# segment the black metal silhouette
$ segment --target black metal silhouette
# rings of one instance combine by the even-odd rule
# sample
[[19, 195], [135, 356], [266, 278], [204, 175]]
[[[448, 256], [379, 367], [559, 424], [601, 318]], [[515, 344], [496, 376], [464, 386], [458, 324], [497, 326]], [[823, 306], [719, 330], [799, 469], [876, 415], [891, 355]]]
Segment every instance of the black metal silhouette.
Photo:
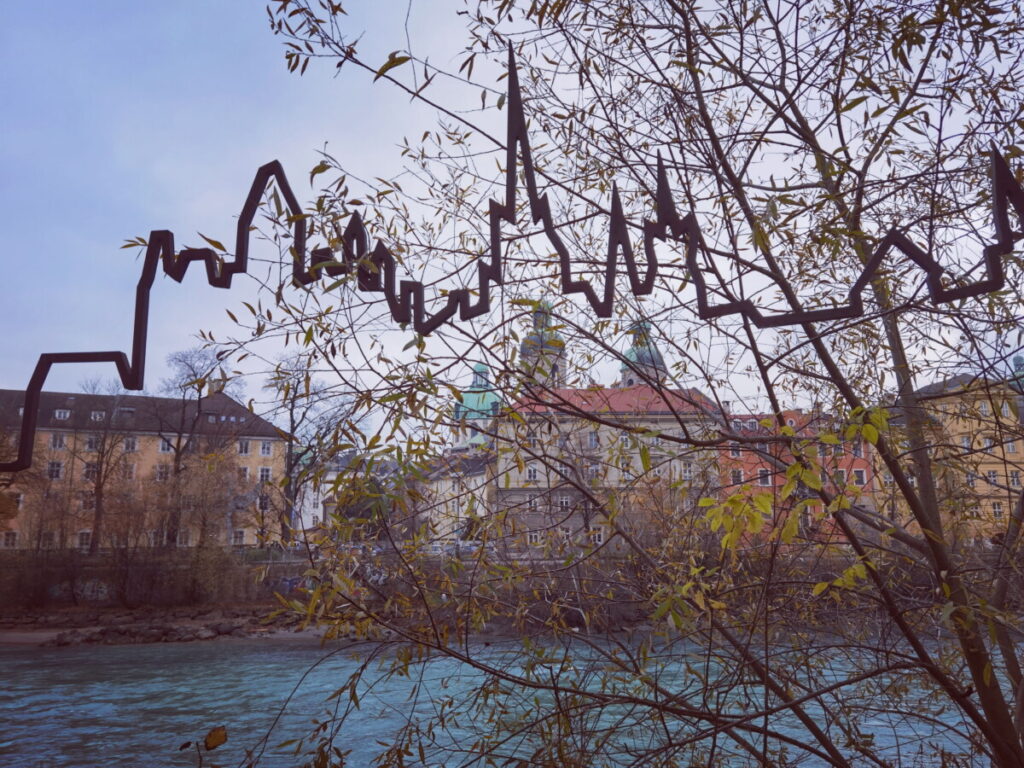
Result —
[[704, 247], [697, 219], [692, 212], [681, 218], [676, 211], [663, 161], [658, 157], [655, 220], [642, 223], [646, 270], [642, 278], [633, 251], [617, 188], [613, 188], [603, 289], [600, 293], [586, 280], [572, 278], [572, 260], [554, 222], [547, 196], [538, 191], [514, 56], [510, 46], [506, 154], [505, 201], [489, 201], [490, 252], [478, 260], [476, 298], [468, 287], [449, 291], [444, 307], [429, 315], [425, 308], [425, 286], [419, 281], [397, 280], [398, 261], [379, 239], [371, 251], [368, 231], [359, 214], [353, 214], [341, 238], [341, 261], [330, 248], [313, 249], [306, 267], [307, 229], [303, 212], [279, 162], [274, 161], [259, 168], [239, 217], [233, 261], [225, 262], [211, 248], [185, 249], [175, 255], [173, 233], [163, 230], [151, 232], [136, 293], [131, 359], [121, 351], [41, 354], [26, 391], [16, 460], [0, 463], [0, 472], [14, 472], [30, 468], [42, 388], [52, 365], [67, 363], [113, 363], [126, 390], [143, 389], [150, 293], [159, 261], [167, 275], [180, 283], [192, 262], [203, 261], [210, 286], [230, 288], [233, 276], [247, 272], [250, 229], [263, 195], [272, 179], [284, 198], [293, 226], [293, 281], [299, 285], [310, 285], [323, 275], [342, 276], [355, 269], [357, 290], [383, 293], [394, 322], [411, 325], [416, 332], [426, 336], [456, 315], [467, 321], [490, 311], [491, 285], [503, 284], [501, 222], [517, 223], [517, 149], [533, 223], [542, 222], [544, 234], [558, 255], [563, 294], [583, 294], [599, 318], [612, 316], [619, 253], [621, 252], [633, 294], [651, 294], [658, 269], [654, 241], [673, 239], [686, 245], [686, 268], [696, 289], [699, 318], [710, 319], [736, 314], [763, 328], [854, 318], [863, 314], [862, 292], [891, 250], [899, 250], [924, 271], [930, 298], [936, 304], [956, 301], [999, 290], [1006, 284], [1002, 257], [1012, 252], [1015, 235], [1007, 218], [1010, 206], [1024, 225], [1024, 191], [993, 144], [991, 155], [993, 212], [997, 241], [984, 249], [985, 278], [968, 285], [942, 288], [943, 267], [896, 228], [884, 235], [850, 292], [847, 306], [764, 315], [749, 299], [710, 305], [709, 291], [697, 258]]

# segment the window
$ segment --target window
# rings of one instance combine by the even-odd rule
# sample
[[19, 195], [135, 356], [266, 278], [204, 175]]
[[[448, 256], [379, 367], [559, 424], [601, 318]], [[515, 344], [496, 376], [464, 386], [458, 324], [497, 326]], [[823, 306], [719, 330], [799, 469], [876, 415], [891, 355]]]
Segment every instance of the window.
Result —
[[68, 409], [56, 409], [54, 412], [54, 416], [55, 420], [59, 420], [64, 421], [70, 419], [71, 411]]
[[535, 465], [529, 464], [526, 469], [526, 478], [528, 482], [536, 482], [538, 479], [538, 471]]
[[61, 450], [66, 447], [65, 436], [64, 434], [55, 432], [50, 434], [50, 448], [53, 450]]
[[249, 467], [243, 466], [238, 468], [238, 477], [240, 481], [245, 482], [249, 481]]
[[844, 455], [845, 450], [843, 445], [844, 444], [840, 443], [833, 446], [833, 454], [838, 457]]
[[17, 547], [17, 537], [18, 535], [16, 531], [5, 531], [3, 537], [3, 547], [5, 548], [12, 549]]
[[998, 519], [1003, 517], [1003, 506], [1001, 502], [992, 502], [992, 509], [993, 517]]
[[100, 450], [101, 446], [101, 437], [98, 435], [87, 435], [85, 442], [85, 450], [92, 452], [96, 452]]
[[995, 486], [998, 482], [998, 474], [996, 470], [990, 470], [986, 472], [986, 478], [988, 483]]
[[757, 419], [749, 419], [747, 423], [747, 428], [750, 430], [756, 430], [758, 426]]
[[863, 443], [859, 440], [857, 440], [852, 443], [852, 453], [854, 457], [859, 458], [863, 457]]
[[138, 451], [138, 445], [137, 438], [134, 436], [129, 436], [124, 438], [123, 443], [123, 451], [126, 453], [133, 453]]
[[1021, 487], [1020, 472], [1019, 470], [1011, 470], [1009, 473], [1009, 483], [1011, 487], [1017, 488]]
[[968, 472], [966, 475], [966, 484], [970, 489], [975, 487], [976, 476], [974, 472]]
[[527, 433], [527, 438], [526, 442], [528, 447], [532, 449], [539, 447], [539, 440], [537, 436], [535, 431], [529, 430]]
[[694, 475], [694, 471], [692, 462], [684, 462], [682, 465], [682, 480], [687, 483], [692, 482]]
[[47, 468], [47, 477], [51, 480], [57, 480], [61, 479], [63, 471], [63, 462], [57, 461], [49, 461]]
[[245, 542], [245, 532], [243, 529], [233, 530], [232, 539], [232, 545], [237, 546], [244, 546]]
[[560, 511], [564, 512], [568, 512], [571, 505], [571, 501], [569, 496], [563, 494], [558, 497], [558, 507]]
[[591, 431], [588, 436], [588, 445], [590, 449], [595, 449], [600, 447], [600, 437], [598, 431]]
[[758, 469], [758, 481], [759, 485], [763, 486], [767, 486], [771, 485], [771, 475], [770, 470], [766, 469]]
[[894, 481], [893, 475], [888, 471], [884, 471], [883, 476], [883, 483], [886, 485], [892, 485]]
[[866, 483], [866, 471], [863, 469], [853, 469], [853, 479], [854, 485], [859, 486], [864, 486]]
[[246, 439], [239, 439], [238, 442], [238, 455], [249, 455], [250, 451], [250, 441]]
[[995, 439], [991, 436], [986, 436], [983, 438], [984, 442], [984, 449], [987, 451], [991, 451], [995, 446]]
[[170, 465], [163, 463], [156, 465], [155, 478], [157, 482], [166, 482], [170, 476]]
[[597, 462], [593, 462], [588, 465], [587, 470], [587, 479], [591, 480], [595, 480], [599, 478], [600, 472], [600, 466]]
[[837, 486], [842, 486], [846, 484], [846, 471], [843, 469], [837, 469], [834, 473], [834, 481]]
[[536, 512], [538, 508], [538, 500], [536, 495], [530, 495], [527, 500], [527, 506], [528, 510], [532, 512]]
[[106, 412], [103, 410], [92, 410], [90, 416], [91, 421], [97, 422], [105, 420], [106, 416]]
[[268, 495], [264, 494], [260, 494], [258, 498], [258, 508], [260, 512], [265, 513], [270, 510], [270, 499]]
[[215, 414], [209, 414], [207, 418], [209, 424], [210, 423], [215, 423], [217, 422], [217, 418]]
[[604, 543], [604, 532], [602, 527], [595, 527], [588, 530], [588, 537], [592, 545], [598, 546]]
[[981, 401], [979, 405], [979, 411], [981, 415], [986, 417], [990, 415], [990, 407], [988, 401]]
[[86, 511], [95, 509], [95, 495], [90, 492], [82, 492], [80, 500], [81, 510]]
[[795, 427], [795, 420], [791, 418], [788, 418], [786, 424], [791, 427]]
[[83, 479], [89, 481], [94, 481], [97, 479], [99, 466], [97, 462], [86, 462], [84, 466], [83, 475]]
[[970, 436], [961, 436], [960, 440], [961, 446], [965, 452], [969, 452], [972, 448]]
[[1005, 418], [1009, 418], [1011, 414], [1009, 402], [1007, 401], [1003, 401], [1000, 409], [1001, 415]]
[[78, 548], [81, 550], [88, 550], [91, 544], [91, 531], [79, 531], [78, 538]]
[[117, 407], [117, 414], [124, 418], [130, 418], [134, 417], [135, 411], [135, 407]]
[[317, 515], [313, 515], [312, 518], [312, 526], [315, 527], [319, 526], [321, 521], [319, 516]]
[[731, 471], [731, 481], [733, 485], [738, 485], [743, 483], [743, 471], [739, 469], [735, 469]]
[[190, 531], [187, 529], [183, 529], [178, 532], [177, 542], [178, 546], [183, 547], [188, 547], [190, 544]]
[[739, 431], [743, 429], [743, 422], [737, 418], [732, 421], [732, 427], [734, 431]]
[[259, 481], [262, 483], [270, 483], [272, 480], [272, 473], [271, 468], [267, 467], [261, 467], [259, 470]]
[[768, 451], [768, 444], [765, 442], [757, 442], [755, 445], [756, 450], [761, 454], [766, 454]]
[[630, 445], [632, 437], [630, 433], [624, 432], [620, 434], [620, 440], [621, 444], [626, 445]]
[[169, 438], [160, 438], [159, 451], [161, 453], [172, 453], [174, 448], [173, 444]]
[[731, 457], [736, 458], [741, 457], [741, 451], [739, 445], [735, 441], [730, 444], [730, 453]]
[[541, 544], [541, 533], [535, 530], [527, 531], [527, 544], [534, 546]]
[[272, 441], [265, 440], [261, 441], [260, 450], [260, 455], [266, 457], [272, 455]]
[[1017, 445], [1014, 440], [1010, 440], [1006, 445], [1006, 449], [1007, 453], [1017, 453]]
[[136, 463], [127, 463], [123, 465], [122, 471], [124, 479], [127, 480], [134, 480], [136, 477]]
[[11, 495], [11, 497], [15, 505], [15, 508], [19, 510], [22, 509], [24, 499], [24, 495], [21, 493], [15, 493]]

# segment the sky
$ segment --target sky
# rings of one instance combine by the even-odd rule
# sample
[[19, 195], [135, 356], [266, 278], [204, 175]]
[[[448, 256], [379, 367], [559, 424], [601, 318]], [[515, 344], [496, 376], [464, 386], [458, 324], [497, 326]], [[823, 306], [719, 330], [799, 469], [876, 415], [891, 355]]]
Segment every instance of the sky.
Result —
[[[333, 78], [333, 66], [311, 67], [303, 77], [287, 72], [281, 39], [271, 34], [263, 1], [243, 0], [132, 2], [39, 0], [8, 7], [0, 31], [0, 86], [4, 117], [0, 124], [0, 215], [3, 219], [2, 275], [4, 332], [0, 334], [0, 388], [24, 389], [40, 352], [130, 349], [134, 291], [141, 263], [136, 250], [121, 250], [124, 240], [161, 228], [175, 232], [176, 247], [204, 245], [197, 232], [233, 244], [235, 221], [258, 166], [280, 159], [301, 202], [313, 199], [308, 173], [324, 146], [367, 176], [386, 176], [400, 168], [397, 146], [402, 137], [432, 126], [434, 117], [366, 74], [350, 68]], [[246, 288], [227, 291], [210, 288], [194, 266], [180, 286], [161, 274], [153, 290], [146, 384], [153, 391], [167, 372], [164, 360], [169, 353], [195, 345], [199, 329], [225, 330], [231, 327], [224, 309], [237, 308]], [[363, 35], [359, 51], [371, 61], [406, 47], [406, 13], [420, 50], [436, 43], [450, 52], [457, 17], [437, 12], [441, 0], [348, 3], [352, 34]], [[113, 367], [61, 366], [52, 371], [46, 389], [76, 391], [87, 378], [114, 379]]]

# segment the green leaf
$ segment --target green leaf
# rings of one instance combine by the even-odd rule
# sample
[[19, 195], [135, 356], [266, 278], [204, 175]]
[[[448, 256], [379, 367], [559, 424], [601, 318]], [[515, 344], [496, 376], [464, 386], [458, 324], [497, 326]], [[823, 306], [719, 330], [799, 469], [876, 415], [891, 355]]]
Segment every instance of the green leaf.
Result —
[[871, 424], [865, 424], [862, 428], [862, 434], [867, 441], [873, 445], [877, 443], [879, 436], [877, 428]]
[[640, 457], [643, 470], [646, 473], [651, 471], [651, 460], [649, 448], [645, 443], [641, 443], [640, 448]]
[[388, 59], [377, 71], [374, 78], [374, 82], [389, 71], [409, 61], [411, 57], [407, 56], [400, 56], [398, 51], [395, 51], [390, 54]]
[[831, 582], [819, 582], [813, 587], [812, 591], [812, 595], [815, 596], [819, 595], [829, 588]]
[[844, 113], [855, 108], [857, 106], [865, 101], [869, 97], [865, 96], [861, 96], [849, 102], [841, 108], [840, 113]]

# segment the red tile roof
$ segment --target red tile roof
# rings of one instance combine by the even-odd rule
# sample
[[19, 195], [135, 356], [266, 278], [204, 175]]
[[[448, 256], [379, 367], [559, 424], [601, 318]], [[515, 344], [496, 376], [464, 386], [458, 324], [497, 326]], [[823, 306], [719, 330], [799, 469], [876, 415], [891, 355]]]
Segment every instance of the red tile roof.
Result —
[[637, 386], [628, 388], [562, 389], [552, 389], [524, 398], [511, 407], [519, 413], [616, 414], [642, 415], [711, 414], [716, 411], [713, 401], [696, 389], [672, 390], [655, 388], [648, 386]]

